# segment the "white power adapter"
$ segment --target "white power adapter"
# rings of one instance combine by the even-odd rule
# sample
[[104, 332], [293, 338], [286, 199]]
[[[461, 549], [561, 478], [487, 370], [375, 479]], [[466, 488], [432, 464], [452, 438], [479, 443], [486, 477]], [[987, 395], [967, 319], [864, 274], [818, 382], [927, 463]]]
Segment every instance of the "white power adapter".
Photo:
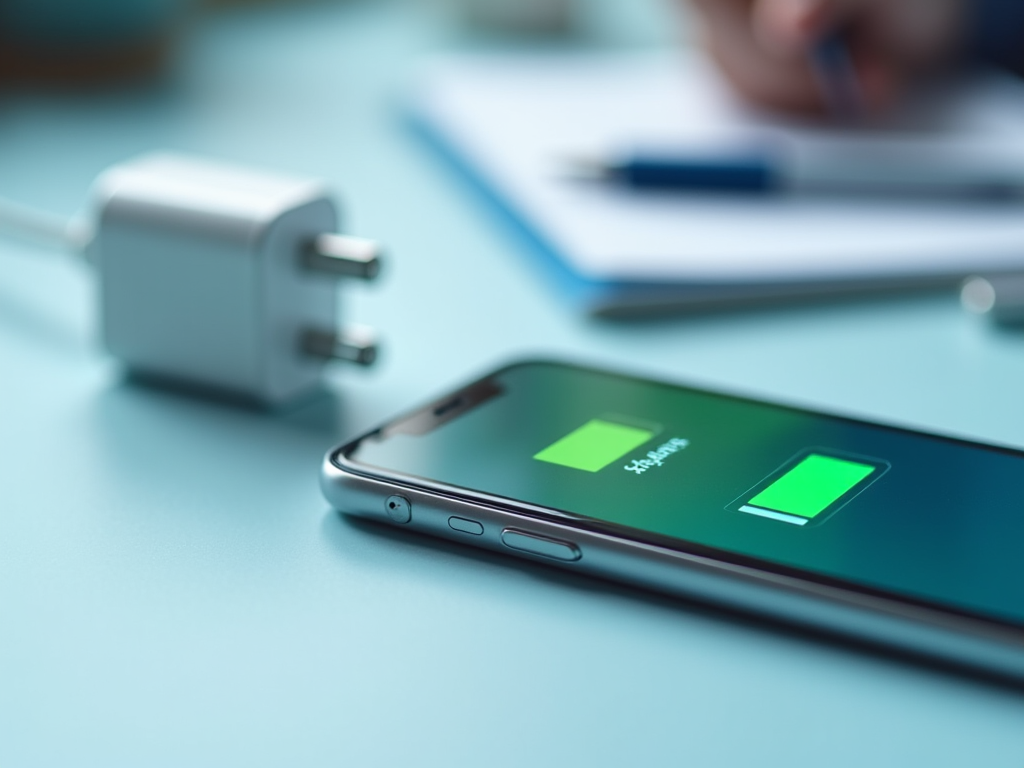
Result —
[[327, 188], [320, 181], [269, 174], [173, 154], [154, 154], [107, 169], [95, 182], [84, 222], [65, 228], [66, 236], [99, 271], [102, 337], [106, 348], [135, 374], [223, 393], [265, 405], [282, 404], [320, 386], [324, 362], [335, 359], [370, 365], [378, 350], [369, 330], [336, 331], [337, 278], [374, 279], [379, 271], [379, 246], [371, 241], [336, 234], [338, 213]]

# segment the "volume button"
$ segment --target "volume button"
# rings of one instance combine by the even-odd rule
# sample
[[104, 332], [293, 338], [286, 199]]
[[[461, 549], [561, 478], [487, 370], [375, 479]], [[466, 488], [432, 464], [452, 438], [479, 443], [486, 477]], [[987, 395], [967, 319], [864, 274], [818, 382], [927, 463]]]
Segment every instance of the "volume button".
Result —
[[481, 535], [484, 531], [484, 526], [480, 523], [474, 520], [455, 516], [451, 516], [448, 520], [449, 527], [454, 530], [473, 535]]
[[504, 545], [515, 550], [558, 560], [565, 561], [578, 561], [581, 557], [581, 552], [575, 544], [514, 529], [503, 529], [501, 536], [501, 540]]

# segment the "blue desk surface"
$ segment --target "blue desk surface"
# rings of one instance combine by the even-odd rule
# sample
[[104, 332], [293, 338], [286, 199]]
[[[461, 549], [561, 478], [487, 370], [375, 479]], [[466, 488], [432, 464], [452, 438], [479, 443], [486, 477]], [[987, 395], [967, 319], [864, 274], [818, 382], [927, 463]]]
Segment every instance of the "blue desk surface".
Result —
[[336, 370], [330, 383], [336, 398], [278, 415], [256, 414], [130, 384], [96, 346], [92, 279], [71, 262], [0, 244], [0, 764], [5, 766], [372, 765], [1014, 766], [1024, 765], [1024, 697], [1018, 692], [719, 616], [708, 611], [346, 521], [328, 508], [316, 487], [317, 462], [332, 443], [499, 361], [527, 352], [558, 354], [1019, 445], [1024, 444], [1024, 337], [993, 332], [960, 312], [953, 296], [813, 307], [623, 325], [581, 319], [564, 307], [486, 208], [406, 131], [397, 117], [401, 88], [416, 57], [453, 38], [416, 6], [340, 3], [225, 14], [192, 35], [173, 74], [155, 90], [112, 90], [96, 96], [5, 94], [0, 101], [0, 194], [63, 212], [75, 211], [92, 176], [108, 164], [148, 149], [168, 147], [330, 178], [348, 201], [351, 230], [383, 238], [393, 250], [392, 268], [379, 288], [348, 291], [347, 314], [385, 330], [388, 354], [374, 371]]

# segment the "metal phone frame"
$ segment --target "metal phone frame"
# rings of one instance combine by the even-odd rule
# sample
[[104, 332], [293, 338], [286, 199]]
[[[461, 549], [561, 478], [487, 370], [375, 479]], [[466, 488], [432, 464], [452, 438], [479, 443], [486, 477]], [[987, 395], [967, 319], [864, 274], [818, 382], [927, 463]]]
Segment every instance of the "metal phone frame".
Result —
[[[329, 503], [342, 512], [450, 540], [604, 579], [622, 582], [665, 594], [702, 601], [792, 624], [824, 631], [985, 672], [1024, 685], [1024, 630], [895, 599], [731, 562], [634, 539], [625, 534], [597, 531], [578, 518], [557, 519], [557, 512], [532, 505], [450, 487], [424, 480], [355, 465], [346, 454], [368, 435], [327, 453], [321, 468], [321, 488]], [[562, 561], [511, 549], [501, 542], [501, 532], [507, 528], [571, 543], [582, 552], [577, 561]], [[394, 522], [385, 511], [385, 499], [398, 492], [412, 503], [411, 519], [405, 525]], [[475, 520], [483, 525], [483, 534], [475, 535], [451, 529], [448, 520], [453, 516]]]

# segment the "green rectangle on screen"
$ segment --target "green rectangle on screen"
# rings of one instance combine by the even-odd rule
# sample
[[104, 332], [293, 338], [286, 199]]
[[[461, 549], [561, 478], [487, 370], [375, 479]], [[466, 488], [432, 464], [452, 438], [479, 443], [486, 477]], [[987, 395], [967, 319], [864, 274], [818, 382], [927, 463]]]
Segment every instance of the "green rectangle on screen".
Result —
[[597, 472], [649, 440], [654, 435], [653, 431], [597, 419], [593, 419], [552, 444], [533, 456], [537, 460], [591, 472]]
[[810, 519], [824, 511], [875, 471], [877, 466], [819, 454], [813, 452], [747, 502], [750, 506], [762, 508]]

